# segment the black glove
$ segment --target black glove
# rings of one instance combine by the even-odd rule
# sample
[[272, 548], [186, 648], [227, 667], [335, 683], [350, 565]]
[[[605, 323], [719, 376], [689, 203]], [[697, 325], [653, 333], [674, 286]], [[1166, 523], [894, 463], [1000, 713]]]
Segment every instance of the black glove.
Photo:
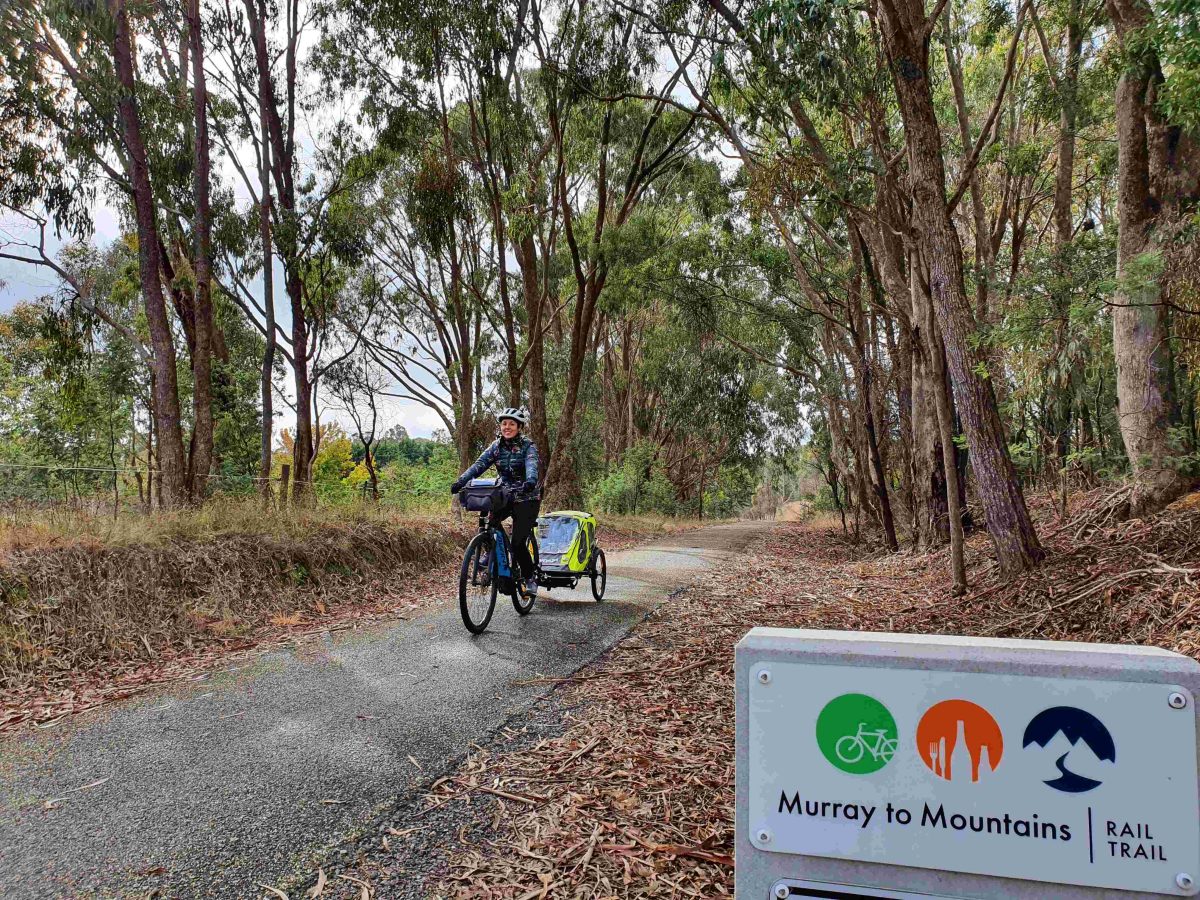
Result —
[[450, 486], [450, 491], [451, 495], [455, 495], [459, 493], [463, 488], [463, 484], [461, 480], [457, 480]]
[[532, 494], [536, 489], [537, 485], [537, 481], [526, 481], [523, 486], [525, 494]]

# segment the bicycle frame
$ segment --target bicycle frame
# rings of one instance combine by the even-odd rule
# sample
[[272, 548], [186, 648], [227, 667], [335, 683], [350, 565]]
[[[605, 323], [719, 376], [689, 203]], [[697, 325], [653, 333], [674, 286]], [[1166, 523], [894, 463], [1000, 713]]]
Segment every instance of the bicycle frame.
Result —
[[[512, 550], [508, 533], [500, 522], [491, 530], [493, 534], [493, 550], [492, 557], [489, 561], [490, 574], [494, 577], [510, 577], [515, 569], [516, 560]], [[479, 514], [479, 533], [489, 532], [488, 522], [490, 513], [482, 510]], [[502, 552], [496, 552], [497, 547], [501, 548]]]
[[[853, 737], [872, 757], [877, 759], [887, 751], [889, 743], [893, 743], [887, 736], [885, 730], [881, 729], [865, 730], [865, 723], [860, 722], [857, 732]], [[892, 746], [892, 752], [894, 753], [896, 747]]]

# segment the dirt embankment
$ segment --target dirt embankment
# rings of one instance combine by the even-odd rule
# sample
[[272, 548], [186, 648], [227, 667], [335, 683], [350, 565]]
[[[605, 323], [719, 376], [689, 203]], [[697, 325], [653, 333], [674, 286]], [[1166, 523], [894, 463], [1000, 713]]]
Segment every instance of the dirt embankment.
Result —
[[[301, 535], [227, 534], [203, 540], [181, 540], [118, 547], [84, 544], [9, 553], [0, 563], [0, 728], [28, 718], [43, 719], [80, 706], [75, 700], [92, 688], [103, 692], [117, 683], [151, 679], [183, 661], [194, 662], [203, 655], [243, 649], [315, 623], [334, 621], [351, 606], [356, 614], [411, 605], [424, 592], [413, 589], [433, 572], [447, 571], [460, 554], [467, 533], [455, 524], [429, 521], [390, 523], [371, 520], [330, 524]], [[41, 710], [28, 707], [35, 697]]]

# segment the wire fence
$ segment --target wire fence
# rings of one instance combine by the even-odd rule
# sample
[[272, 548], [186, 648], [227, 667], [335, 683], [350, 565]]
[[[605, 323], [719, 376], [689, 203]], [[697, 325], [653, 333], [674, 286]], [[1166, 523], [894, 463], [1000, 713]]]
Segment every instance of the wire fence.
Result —
[[[81, 512], [116, 514], [122, 512], [149, 511], [158, 506], [161, 487], [161, 474], [157, 469], [33, 463], [0, 462], [0, 507], [11, 509], [66, 508]], [[301, 483], [291, 477], [290, 467], [285, 465], [280, 474], [267, 478], [247, 473], [213, 473], [204, 475], [206, 498], [247, 499], [268, 496], [276, 507], [283, 508], [296, 501], [298, 488], [306, 504], [310, 498], [322, 507], [372, 502], [403, 509], [429, 506], [449, 496], [441, 486], [414, 486], [386, 479], [381, 479], [376, 489], [369, 480], [355, 485], [341, 480], [319, 480]]]

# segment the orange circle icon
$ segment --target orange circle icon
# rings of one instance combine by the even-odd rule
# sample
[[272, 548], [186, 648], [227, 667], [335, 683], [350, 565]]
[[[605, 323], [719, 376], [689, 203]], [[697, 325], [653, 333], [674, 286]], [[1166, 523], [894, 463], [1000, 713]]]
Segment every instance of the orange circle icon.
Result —
[[921, 718], [916, 731], [918, 753], [928, 768], [937, 776], [951, 781], [956, 780], [978, 782], [981, 775], [995, 770], [999, 764], [1003, 753], [1003, 738], [999, 725], [989, 712], [975, 703], [961, 699], [951, 699], [934, 704]]

